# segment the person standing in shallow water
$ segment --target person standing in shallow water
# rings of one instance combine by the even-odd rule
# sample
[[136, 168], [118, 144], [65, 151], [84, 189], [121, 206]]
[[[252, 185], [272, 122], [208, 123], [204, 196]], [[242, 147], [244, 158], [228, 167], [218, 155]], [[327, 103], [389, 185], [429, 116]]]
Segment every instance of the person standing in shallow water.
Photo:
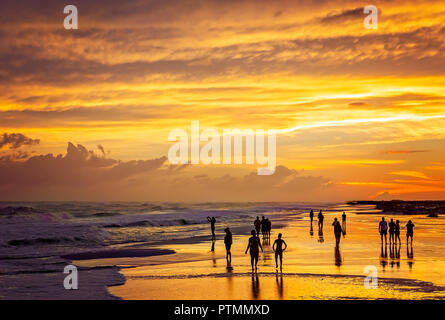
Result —
[[246, 249], [245, 254], [247, 254], [247, 252], [250, 248], [250, 253], [251, 261], [252, 273], [255, 265], [255, 272], [257, 269], [257, 265], [259, 257], [259, 249], [260, 247], [262, 252], [263, 250], [259, 237], [256, 234], [255, 230], [250, 231], [252, 236], [251, 236], [248, 241], [248, 245]]
[[321, 233], [323, 231], [323, 227], [324, 215], [322, 214], [322, 210], [320, 210], [318, 216], [318, 226], [320, 231], [321, 229]]
[[394, 243], [394, 241], [395, 229], [396, 225], [392, 218], [391, 219], [389, 223], [389, 242], [392, 243], [390, 242]]
[[271, 221], [267, 218], [266, 219], [266, 234], [267, 238], [269, 238], [270, 241], [271, 224]]
[[264, 216], [262, 216], [261, 225], [261, 232], [264, 239], [266, 237], [267, 229], [267, 222]]
[[208, 222], [211, 224], [211, 228], [212, 238], [216, 238], [215, 231], [216, 218], [215, 217], [209, 218], [211, 217], [207, 217]]
[[401, 244], [400, 233], [400, 221], [398, 220], [396, 220], [395, 231], [395, 242], [396, 244], [398, 239], [399, 243], [400, 244]]
[[383, 244], [383, 237], [385, 237], [385, 245], [387, 242], [387, 222], [386, 222], [384, 217], [382, 217], [382, 219], [379, 224], [379, 230], [381, 237], [381, 241]]
[[[273, 245], [273, 249], [275, 253], [275, 256], [276, 268], [278, 268], [278, 256], [280, 259], [280, 269], [282, 269], [282, 258], [283, 252], [287, 249], [287, 245], [285, 241], [280, 238], [282, 238], [282, 234], [280, 232], [278, 235], [278, 239], [276, 239]], [[283, 243], [285, 247], [283, 249]]]
[[231, 252], [232, 238], [232, 234], [229, 228], [228, 227], [224, 230], [226, 234], [224, 238], [224, 241], [226, 249], [226, 260], [229, 265], [231, 262]]
[[310, 218], [311, 226], [313, 222], [314, 213], [312, 209], [311, 208], [310, 215], [309, 213]]
[[338, 246], [340, 242], [342, 232], [342, 228], [339, 221], [338, 222], [337, 218], [334, 218], [334, 222], [332, 224], [334, 227], [334, 233], [336, 241], [336, 246]]
[[409, 238], [411, 239], [411, 245], [412, 247], [413, 235], [413, 229], [415, 225], [413, 224], [411, 220], [409, 220], [406, 226], [407, 230], [406, 236], [407, 242], [407, 244], [408, 246]]
[[255, 222], [254, 220], [254, 225], [256, 232], [257, 236], [259, 236], [259, 234], [261, 227], [261, 222], [258, 216], [257, 215]]

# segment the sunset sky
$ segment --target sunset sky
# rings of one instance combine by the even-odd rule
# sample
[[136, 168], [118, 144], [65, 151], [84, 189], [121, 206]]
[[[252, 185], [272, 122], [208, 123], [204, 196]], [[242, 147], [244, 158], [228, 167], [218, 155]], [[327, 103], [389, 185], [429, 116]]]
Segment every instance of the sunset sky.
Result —
[[[30, 0], [16, 1], [6, 0], [0, 3], [0, 200], [89, 200], [230, 201], [336, 201], [370, 199], [445, 199], [445, 3], [441, 1], [346, 1], [174, 0], [82, 1]], [[169, 131], [178, 127], [189, 130], [190, 120], [199, 120], [201, 128], [230, 129], [277, 129], [277, 170], [273, 176], [256, 176], [256, 166], [171, 166], [166, 156], [172, 143], [167, 140]], [[63, 9], [66, 4], [75, 4], [79, 11], [79, 30], [65, 30]], [[363, 27], [363, 7], [373, 3], [379, 10], [378, 30], [368, 30]]]

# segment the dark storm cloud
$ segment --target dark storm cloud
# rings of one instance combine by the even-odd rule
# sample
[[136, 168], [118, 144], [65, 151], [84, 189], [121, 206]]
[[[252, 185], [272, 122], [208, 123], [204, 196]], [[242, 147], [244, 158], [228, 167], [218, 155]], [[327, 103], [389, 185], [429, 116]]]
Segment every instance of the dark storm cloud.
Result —
[[323, 23], [329, 24], [336, 23], [341, 23], [347, 21], [349, 21], [355, 19], [363, 19], [364, 15], [363, 12], [364, 8], [360, 6], [360, 8], [351, 9], [349, 10], [345, 10], [340, 13], [330, 13], [321, 19], [322, 24]]
[[3, 147], [8, 146], [12, 149], [16, 149], [23, 146], [30, 146], [39, 144], [40, 140], [38, 139], [33, 139], [26, 136], [20, 133], [13, 133], [9, 134], [7, 133], [3, 133], [3, 135], [0, 135], [0, 149]]

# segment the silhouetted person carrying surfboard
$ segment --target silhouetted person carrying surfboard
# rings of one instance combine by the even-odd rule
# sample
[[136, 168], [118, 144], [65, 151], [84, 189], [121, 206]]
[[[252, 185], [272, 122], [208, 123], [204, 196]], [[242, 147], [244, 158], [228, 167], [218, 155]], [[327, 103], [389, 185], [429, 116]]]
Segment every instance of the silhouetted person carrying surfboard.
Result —
[[246, 249], [245, 254], [247, 254], [247, 252], [250, 248], [250, 253], [251, 261], [252, 273], [255, 265], [255, 272], [257, 269], [257, 265], [259, 257], [259, 249], [260, 247], [262, 252], [263, 250], [259, 237], [256, 234], [255, 230], [250, 231], [252, 236], [251, 236], [248, 241], [248, 245]]
[[[285, 241], [280, 238], [282, 238], [282, 234], [280, 232], [278, 235], [278, 239], [276, 239], [273, 245], [273, 249], [275, 253], [275, 256], [276, 268], [278, 268], [278, 256], [280, 259], [280, 269], [282, 269], [282, 256], [287, 247], [287, 245]], [[284, 247], [283, 249], [283, 245], [284, 243]]]

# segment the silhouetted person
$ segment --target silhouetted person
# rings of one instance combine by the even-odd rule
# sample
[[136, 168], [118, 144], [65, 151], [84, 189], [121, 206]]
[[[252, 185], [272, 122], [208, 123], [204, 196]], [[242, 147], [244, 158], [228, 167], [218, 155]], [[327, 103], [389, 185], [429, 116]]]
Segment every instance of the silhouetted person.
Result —
[[[280, 269], [282, 269], [282, 256], [287, 247], [287, 245], [285, 241], [280, 238], [282, 238], [282, 234], [280, 232], [278, 235], [278, 239], [276, 239], [273, 245], [273, 249], [275, 253], [275, 256], [276, 268], [278, 268], [278, 256], [280, 259]], [[283, 249], [283, 245], [284, 243], [284, 247]]]
[[411, 244], [412, 246], [413, 236], [413, 229], [415, 225], [413, 224], [411, 220], [410, 219], [406, 225], [407, 231], [406, 233], [407, 243], [408, 246], [409, 237], [411, 240]]
[[322, 213], [322, 210], [320, 210], [318, 216], [318, 226], [321, 231], [323, 230], [323, 226], [324, 216]]
[[334, 222], [332, 224], [334, 227], [334, 233], [336, 241], [336, 246], [338, 246], [340, 242], [342, 232], [342, 228], [339, 221], [338, 222], [337, 218], [334, 218]]
[[259, 249], [260, 247], [262, 252], [263, 250], [259, 237], [256, 235], [256, 231], [252, 229], [251, 234], [253, 236], [251, 236], [248, 241], [248, 245], [246, 249], [245, 254], [247, 254], [247, 252], [250, 248], [251, 264], [252, 270], [253, 271], [255, 265], [255, 272], [257, 269], [257, 265], [259, 257]]
[[266, 224], [266, 234], [267, 238], [271, 239], [270, 238], [271, 226], [271, 222], [267, 217], [265, 222]]
[[395, 229], [395, 242], [396, 244], [398, 239], [399, 243], [400, 244], [401, 244], [400, 233], [400, 224], [399, 220], [396, 220]]
[[261, 231], [263, 238], [267, 236], [267, 224], [266, 220], [264, 216], [262, 216], [261, 225], [260, 224], [261, 228]]
[[215, 217], [209, 218], [211, 217], [207, 217], [208, 222], [211, 224], [211, 228], [212, 238], [215, 238], [216, 237], [215, 232], [215, 227], [216, 219]]
[[379, 230], [381, 237], [381, 241], [383, 244], [383, 237], [385, 237], [385, 245], [387, 242], [387, 222], [386, 222], [384, 217], [382, 217], [382, 219], [379, 224]]
[[395, 229], [396, 225], [392, 218], [391, 219], [389, 223], [389, 240], [390, 244], [391, 242], [395, 243], [394, 242]]
[[231, 254], [232, 238], [232, 234], [229, 228], [227, 228], [223, 231], [227, 232], [224, 238], [224, 241], [226, 249], [226, 260], [228, 264], [231, 263]]
[[342, 231], [344, 237], [346, 233], [346, 216], [345, 212], [343, 212], [342, 217]]
[[310, 215], [309, 213], [310, 219], [311, 225], [312, 225], [314, 214], [313, 210], [311, 208]]
[[261, 222], [258, 216], [257, 215], [255, 222], [254, 220], [254, 225], [256, 232], [257, 236], [259, 236], [259, 234], [261, 227]]

